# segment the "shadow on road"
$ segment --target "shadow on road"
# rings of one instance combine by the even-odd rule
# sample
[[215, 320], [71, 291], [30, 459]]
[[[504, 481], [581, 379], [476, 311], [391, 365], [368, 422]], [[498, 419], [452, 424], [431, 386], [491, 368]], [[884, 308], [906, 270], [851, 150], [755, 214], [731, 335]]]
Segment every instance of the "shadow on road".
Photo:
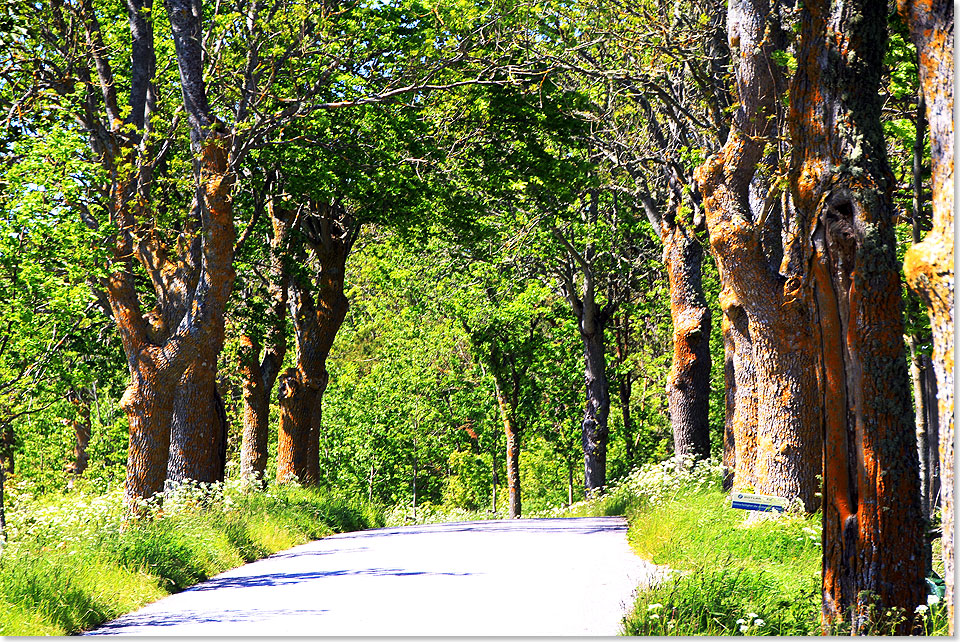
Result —
[[270, 573], [261, 575], [234, 577], [221, 577], [211, 579], [185, 590], [184, 593], [230, 588], [271, 587], [330, 577], [357, 576], [468, 576], [473, 574], [469, 573], [422, 571], [414, 571], [399, 569], [371, 568], [363, 569], [338, 570], [296, 573]]
[[208, 611], [185, 611], [175, 614], [167, 612], [156, 614], [131, 614], [103, 625], [94, 631], [88, 632], [83, 635], [113, 634], [113, 630], [118, 630], [116, 634], [129, 634], [128, 628], [149, 626], [166, 627], [184, 624], [192, 625], [200, 623], [222, 623], [260, 621], [265, 618], [272, 617], [320, 615], [329, 612], [325, 609], [315, 609], [311, 610], [297, 609], [280, 609], [276, 610], [222, 610], [213, 615]]
[[362, 539], [398, 535], [463, 532], [499, 532], [545, 534], [567, 534], [586, 535], [606, 532], [627, 531], [625, 519], [615, 518], [568, 518], [546, 519], [496, 520], [465, 522], [456, 522], [375, 529], [335, 535], [328, 539]]

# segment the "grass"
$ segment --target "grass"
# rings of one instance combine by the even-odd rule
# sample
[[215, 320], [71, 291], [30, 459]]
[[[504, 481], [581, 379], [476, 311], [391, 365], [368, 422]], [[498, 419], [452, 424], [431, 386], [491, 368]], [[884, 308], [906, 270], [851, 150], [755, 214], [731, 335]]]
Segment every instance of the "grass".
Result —
[[8, 541], [0, 551], [0, 636], [67, 635], [83, 631], [241, 564], [329, 534], [384, 525], [382, 514], [364, 503], [331, 493], [291, 485], [244, 493], [237, 484], [205, 486], [187, 486], [166, 498], [162, 507], [155, 506], [150, 518], [132, 522], [124, 522], [121, 491], [116, 489], [102, 496], [76, 490], [59, 497], [21, 498], [8, 513]]
[[[692, 463], [675, 459], [637, 470], [601, 497], [575, 505], [563, 514], [573, 516], [624, 514], [628, 519], [630, 544], [639, 555], [669, 569], [663, 581], [639, 589], [633, 610], [624, 621], [624, 634], [633, 636], [820, 635], [820, 577], [822, 560], [820, 515], [788, 512], [781, 515], [759, 514], [731, 508], [727, 494], [720, 490], [721, 468], [712, 462]], [[926, 635], [947, 635], [946, 609], [940, 603], [924, 610], [923, 630]], [[891, 621], [881, 625], [890, 630]]]

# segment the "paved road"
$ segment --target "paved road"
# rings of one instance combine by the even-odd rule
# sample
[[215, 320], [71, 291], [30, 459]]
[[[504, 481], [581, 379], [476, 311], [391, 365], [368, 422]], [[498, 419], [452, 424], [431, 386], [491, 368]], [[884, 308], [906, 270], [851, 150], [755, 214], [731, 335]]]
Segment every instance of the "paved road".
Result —
[[374, 530], [337, 535], [309, 543], [222, 574], [210, 580], [113, 621], [91, 633], [111, 635], [293, 635], [328, 636], [429, 635], [453, 636], [468, 635], [616, 635], [635, 588], [652, 577], [656, 568], [632, 554], [626, 541], [626, 522], [620, 518], [574, 518], [453, 523]]

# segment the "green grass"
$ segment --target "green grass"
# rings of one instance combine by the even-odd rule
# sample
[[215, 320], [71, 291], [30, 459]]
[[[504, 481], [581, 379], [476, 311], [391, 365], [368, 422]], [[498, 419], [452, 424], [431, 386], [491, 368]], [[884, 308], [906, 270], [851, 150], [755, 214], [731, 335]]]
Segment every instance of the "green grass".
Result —
[[809, 635], [819, 633], [819, 583], [821, 558], [819, 517], [788, 514], [775, 518], [764, 517], [747, 524], [745, 512], [730, 508], [725, 494], [717, 490], [701, 491], [651, 508], [638, 510], [630, 514], [629, 540], [639, 555], [678, 572], [657, 586], [640, 594], [634, 612], [625, 622], [625, 632], [629, 635]]
[[[650, 587], [640, 587], [633, 611], [624, 621], [624, 633], [631, 636], [820, 635], [820, 580], [822, 559], [820, 516], [791, 511], [781, 515], [759, 514], [731, 508], [727, 494], [720, 490], [721, 468], [713, 462], [695, 464], [675, 459], [638, 469], [598, 498], [577, 504], [556, 516], [626, 515], [629, 523], [628, 538], [637, 554], [667, 569], [665, 577]], [[941, 603], [926, 610], [923, 623], [924, 635], [947, 635], [946, 610]], [[876, 629], [865, 633], [877, 634], [891, 631], [897, 618], [878, 613]], [[934, 542], [934, 568], [940, 563], [938, 542]]]
[[149, 518], [129, 523], [122, 518], [122, 497], [117, 490], [100, 497], [79, 492], [22, 503], [9, 513], [9, 540], [0, 553], [0, 635], [65, 635], [80, 632], [238, 565], [329, 534], [384, 525], [381, 513], [364, 503], [322, 491], [291, 486], [242, 493], [237, 486], [208, 488], [188, 487], [169, 499]]

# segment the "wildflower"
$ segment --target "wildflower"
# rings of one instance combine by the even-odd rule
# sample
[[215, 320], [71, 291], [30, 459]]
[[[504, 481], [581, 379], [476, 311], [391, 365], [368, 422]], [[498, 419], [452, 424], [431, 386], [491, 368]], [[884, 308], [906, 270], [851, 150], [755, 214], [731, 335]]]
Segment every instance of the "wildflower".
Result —
[[737, 620], [736, 624], [741, 625], [745, 624], [745, 620], [742, 618]]
[[754, 622], [754, 626], [759, 627], [760, 627], [764, 626], [765, 622], [763, 619], [756, 618]]
[[648, 611], [657, 610], [663, 608], [663, 605], [659, 603], [655, 603], [647, 606]]
[[741, 625], [740, 628], [741, 633], [746, 633], [749, 628], [748, 626], [744, 624], [745, 625]]
[[927, 598], [927, 604], [929, 605], [933, 605], [939, 603], [940, 599], [941, 598], [937, 595], [933, 594], [934, 595], [928, 595]]
[[752, 612], [747, 614], [747, 618], [753, 619], [758, 617], [758, 614], [756, 613], [752, 613]]
[[916, 613], [922, 615], [927, 611], [929, 607], [926, 605], [921, 604], [916, 607], [915, 612]]
[[659, 615], [655, 613], [653, 614], [652, 614], [648, 617], [652, 620], [656, 620], [659, 619]]

